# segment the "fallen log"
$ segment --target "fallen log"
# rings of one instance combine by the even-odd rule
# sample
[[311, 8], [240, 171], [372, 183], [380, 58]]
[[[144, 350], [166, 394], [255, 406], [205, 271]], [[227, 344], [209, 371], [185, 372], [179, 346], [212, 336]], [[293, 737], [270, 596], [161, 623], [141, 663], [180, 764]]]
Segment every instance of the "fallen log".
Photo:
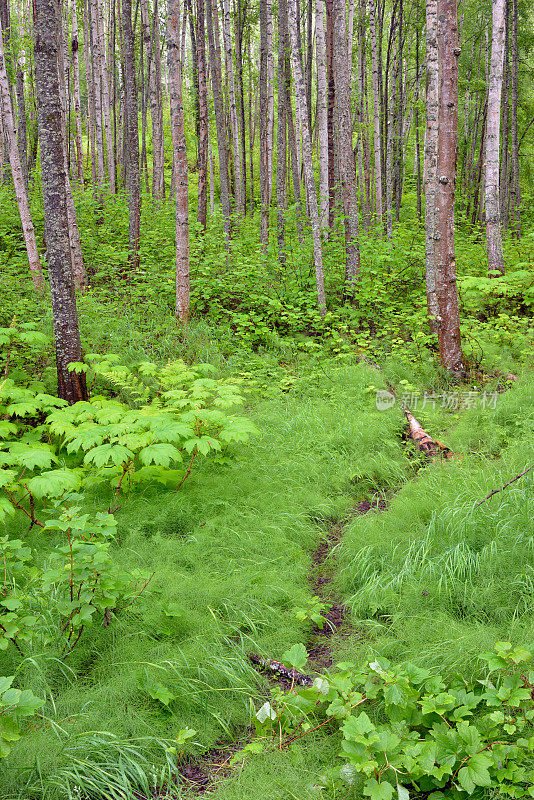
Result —
[[402, 408], [409, 424], [410, 432], [410, 436], [420, 450], [429, 458], [440, 456], [446, 459], [451, 459], [453, 455], [452, 451], [443, 444], [433, 438], [425, 431], [421, 425], [408, 409]]
[[266, 658], [254, 653], [249, 653], [249, 659], [253, 664], [268, 672], [275, 674], [289, 683], [304, 686], [309, 686], [313, 685], [313, 677], [309, 675], [298, 672], [296, 670], [287, 668], [280, 662]]

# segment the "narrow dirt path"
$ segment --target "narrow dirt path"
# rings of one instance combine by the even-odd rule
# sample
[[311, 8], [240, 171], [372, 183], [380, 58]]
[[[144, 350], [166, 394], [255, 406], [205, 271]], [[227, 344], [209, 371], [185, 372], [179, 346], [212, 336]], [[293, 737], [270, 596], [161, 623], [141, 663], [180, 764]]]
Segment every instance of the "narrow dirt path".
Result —
[[335, 551], [341, 542], [345, 528], [351, 523], [354, 518], [368, 513], [381, 511], [387, 509], [387, 503], [383, 496], [375, 495], [370, 500], [361, 500], [346, 517], [329, 525], [325, 536], [316, 549], [313, 555], [310, 582], [314, 595], [331, 607], [324, 615], [325, 621], [323, 629], [316, 625], [312, 629], [307, 649], [314, 671], [321, 672], [332, 666], [333, 656], [332, 638], [336, 634], [346, 637], [355, 633], [349, 622], [349, 610], [334, 597], [330, 586], [335, 575]]

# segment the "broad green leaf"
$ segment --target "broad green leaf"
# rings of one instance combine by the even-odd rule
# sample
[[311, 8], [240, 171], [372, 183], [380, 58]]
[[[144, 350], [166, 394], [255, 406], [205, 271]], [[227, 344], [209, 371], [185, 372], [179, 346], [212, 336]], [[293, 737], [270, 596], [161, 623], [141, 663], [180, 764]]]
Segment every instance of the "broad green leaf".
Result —
[[306, 664], [308, 659], [308, 655], [305, 646], [301, 643], [299, 643], [294, 645], [282, 655], [282, 661], [286, 667], [291, 667], [298, 671], [302, 671]]
[[141, 450], [139, 454], [140, 461], [145, 465], [153, 464], [165, 467], [169, 467], [171, 462], [182, 461], [182, 457], [178, 449], [169, 443], [162, 442], [149, 445]]
[[27, 469], [32, 470], [36, 468], [43, 469], [49, 469], [52, 463], [58, 460], [53, 450], [49, 445], [43, 444], [35, 444], [29, 445], [21, 442], [17, 442], [10, 446], [9, 451], [19, 465]]
[[44, 472], [28, 481], [28, 487], [34, 496], [38, 498], [49, 497], [53, 498], [60, 497], [67, 492], [75, 491], [81, 486], [81, 475], [79, 471], [65, 468]]
[[364, 788], [364, 794], [368, 796], [373, 800], [391, 800], [394, 793], [394, 786], [387, 781], [382, 781], [380, 784], [375, 778], [371, 778], [366, 781]]
[[116, 466], [120, 466], [124, 463], [130, 461], [134, 455], [132, 451], [122, 445], [109, 443], [98, 446], [86, 453], [84, 459], [84, 463], [88, 464], [93, 463], [98, 468], [111, 464]]
[[342, 730], [346, 738], [357, 738], [363, 736], [376, 730], [374, 725], [370, 720], [368, 716], [365, 712], [362, 712], [357, 716], [352, 715], [343, 723]]

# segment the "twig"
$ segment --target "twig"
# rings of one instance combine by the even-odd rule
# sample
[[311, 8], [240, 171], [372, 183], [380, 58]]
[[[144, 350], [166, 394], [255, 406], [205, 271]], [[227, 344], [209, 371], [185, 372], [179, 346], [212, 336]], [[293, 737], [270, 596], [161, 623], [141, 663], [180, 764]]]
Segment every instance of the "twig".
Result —
[[185, 481], [189, 476], [191, 472], [192, 467], [197, 454], [196, 449], [193, 453], [186, 472], [176, 487], [174, 491], [175, 492], [179, 490]]
[[511, 484], [519, 479], [525, 475], [533, 469], [534, 469], [534, 465], [532, 465], [523, 472], [516, 476], [506, 483], [501, 487], [494, 490], [490, 493], [483, 499], [475, 504], [475, 508], [479, 506], [493, 496], [506, 488]]

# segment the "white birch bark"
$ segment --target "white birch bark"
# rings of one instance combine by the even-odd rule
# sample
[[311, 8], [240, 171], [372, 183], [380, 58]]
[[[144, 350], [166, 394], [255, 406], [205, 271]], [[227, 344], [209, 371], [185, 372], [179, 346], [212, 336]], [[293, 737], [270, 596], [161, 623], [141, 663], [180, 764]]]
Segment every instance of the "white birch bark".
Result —
[[8, 154], [15, 191], [33, 285], [39, 292], [43, 292], [44, 282], [31, 215], [20, 157], [13, 115], [8, 78], [4, 54], [3, 37], [0, 30], [0, 84], [2, 127], [8, 150]]
[[175, 204], [176, 264], [176, 315], [186, 326], [189, 318], [190, 286], [189, 267], [189, 204], [187, 156], [184, 123], [180, 55], [180, 17], [179, 0], [168, 0], [167, 23], [167, 55], [172, 139], [173, 143]]
[[230, 0], [223, 0], [223, 37], [225, 53], [225, 59], [228, 84], [230, 127], [232, 139], [235, 183], [235, 205], [237, 214], [244, 214], [245, 209], [242, 170], [242, 157], [238, 123], [233, 58], [231, 34]]
[[380, 232], [382, 228], [382, 191], [381, 148], [380, 123], [380, 105], [378, 63], [377, 35], [376, 26], [376, 0], [369, 0], [369, 12], [371, 47], [372, 75], [373, 95], [373, 130], [374, 152], [375, 192], [375, 212], [377, 226]]
[[424, 151], [425, 156], [424, 167], [425, 202], [425, 252], [427, 304], [431, 325], [434, 326], [438, 313], [438, 308], [436, 292], [435, 257], [434, 253], [436, 232], [436, 224], [435, 217], [437, 185], [436, 181], [437, 169], [439, 77], [437, 39], [437, 0], [427, 0], [426, 7], [426, 59], [427, 69], [426, 92], [426, 127]]
[[78, 25], [76, 4], [76, 0], [72, 0], [71, 12], [72, 26], [71, 54], [73, 73], [74, 93], [73, 91], [74, 105], [75, 127], [75, 139], [76, 161], [77, 181], [80, 188], [83, 189], [84, 185], [83, 158], [82, 135], [81, 108], [80, 80], [79, 65], [79, 48]]
[[317, 99], [316, 122], [318, 132], [319, 154], [319, 194], [321, 226], [324, 233], [328, 232], [329, 220], [329, 197], [328, 174], [328, 134], [326, 54], [326, 45], [324, 21], [324, 0], [316, 0], [316, 47], [317, 69]]
[[297, 7], [296, 0], [289, 0], [288, 9], [288, 23], [291, 42], [291, 52], [294, 78], [296, 111], [302, 138], [303, 163], [304, 175], [311, 225], [314, 251], [315, 273], [319, 312], [323, 315], [326, 311], [321, 233], [312, 156], [312, 147], [307, 115], [306, 92], [298, 44], [297, 29]]
[[98, 15], [97, 19], [98, 47], [98, 52], [97, 56], [100, 62], [99, 71], [101, 79], [102, 101], [102, 114], [105, 134], [109, 188], [111, 193], [116, 193], [116, 183], [115, 164], [113, 140], [113, 132], [111, 118], [111, 98], [109, 74], [106, 58], [105, 32], [104, 19], [104, 9], [103, 0], [97, 0]]
[[503, 78], [504, 40], [505, 24], [505, 0], [493, 0], [491, 55], [488, 90], [488, 106], [485, 151], [485, 200], [488, 267], [491, 276], [492, 271], [504, 272], [504, 262], [502, 245], [501, 216], [499, 197], [499, 166], [501, 101]]

